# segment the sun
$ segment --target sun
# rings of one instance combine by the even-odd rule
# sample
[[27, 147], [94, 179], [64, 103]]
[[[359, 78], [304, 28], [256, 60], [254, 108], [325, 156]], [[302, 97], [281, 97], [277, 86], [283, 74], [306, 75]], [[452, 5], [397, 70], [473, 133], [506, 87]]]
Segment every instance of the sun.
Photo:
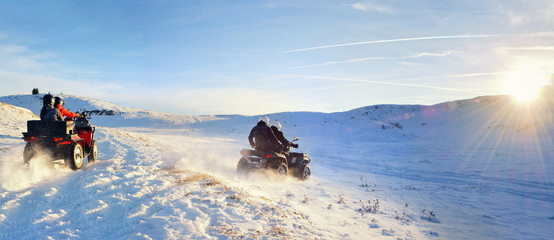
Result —
[[541, 89], [546, 83], [547, 77], [540, 73], [532, 71], [519, 71], [510, 74], [505, 80], [503, 86], [503, 91], [513, 96], [516, 101], [520, 103], [527, 104], [534, 102], [538, 97], [539, 93]]

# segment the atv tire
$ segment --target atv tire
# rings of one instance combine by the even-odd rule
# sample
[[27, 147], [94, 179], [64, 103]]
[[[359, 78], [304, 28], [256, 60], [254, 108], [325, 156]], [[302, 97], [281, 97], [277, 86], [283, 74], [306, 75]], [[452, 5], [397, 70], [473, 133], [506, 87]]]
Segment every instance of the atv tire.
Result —
[[280, 177], [286, 177], [288, 173], [288, 167], [286, 163], [282, 162], [278, 165], [278, 166], [276, 170], [277, 175]]
[[65, 159], [65, 164], [69, 166], [72, 170], [76, 170], [80, 169], [83, 163], [83, 158], [84, 160], [83, 154], [84, 154], [82, 146], [77, 142], [73, 142], [70, 146], [68, 150], [67, 155]]
[[36, 147], [34, 143], [28, 142], [25, 146], [23, 154], [24, 164], [28, 166], [31, 160], [37, 153], [37, 145]]
[[247, 161], [244, 157], [242, 158], [241, 158], [237, 164], [237, 172], [242, 173], [247, 173], [249, 169], [248, 170], [248, 165]]
[[307, 165], [302, 165], [302, 167], [300, 167], [297, 173], [297, 175], [296, 177], [300, 180], [304, 181], [309, 179], [311, 175], [311, 170], [309, 166]]
[[88, 156], [88, 163], [94, 163], [97, 159], [97, 145], [95, 141], [96, 140], [92, 140], [90, 150], [90, 152]]

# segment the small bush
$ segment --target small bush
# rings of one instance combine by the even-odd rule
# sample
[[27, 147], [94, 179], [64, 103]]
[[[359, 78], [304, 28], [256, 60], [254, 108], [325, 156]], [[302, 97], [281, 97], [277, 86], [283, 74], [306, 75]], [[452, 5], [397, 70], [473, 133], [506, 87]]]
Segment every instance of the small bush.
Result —
[[376, 199], [372, 201], [370, 199], [367, 204], [367, 206], [364, 202], [360, 201], [361, 207], [356, 211], [360, 212], [363, 216], [364, 213], [378, 213], [380, 208], [379, 200], [377, 199]]
[[34, 88], [32, 91], [33, 96], [34, 95], [39, 94], [39, 89], [38, 88]]

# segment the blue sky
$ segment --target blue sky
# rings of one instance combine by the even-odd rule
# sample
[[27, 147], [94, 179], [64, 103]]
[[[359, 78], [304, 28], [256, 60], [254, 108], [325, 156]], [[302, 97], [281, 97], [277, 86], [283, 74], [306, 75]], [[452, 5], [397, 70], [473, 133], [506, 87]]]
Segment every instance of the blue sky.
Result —
[[547, 83], [554, 68], [554, 2], [547, 0], [525, 1], [503, 0], [485, 1], [477, 0], [461, 1], [439, 0], [417, 1], [408, 0], [370, 1], [290, 1], [0, 1], [0, 95], [27, 94], [34, 88], [47, 92], [85, 96], [149, 110], [189, 114], [259, 114], [286, 111], [316, 111], [325, 112], [344, 111], [373, 104], [431, 104], [486, 95], [505, 94], [513, 91], [514, 81]]

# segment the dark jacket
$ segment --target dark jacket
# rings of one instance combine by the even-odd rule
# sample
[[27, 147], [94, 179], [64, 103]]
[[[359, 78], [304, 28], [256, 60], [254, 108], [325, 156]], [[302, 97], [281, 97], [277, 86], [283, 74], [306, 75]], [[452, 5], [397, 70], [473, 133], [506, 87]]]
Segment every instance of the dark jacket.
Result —
[[274, 133], [276, 137], [282, 145], [287, 146], [289, 146], [291, 144], [284, 136], [283, 132], [281, 131], [276, 127], [272, 126], [271, 129]]
[[63, 117], [59, 110], [51, 105], [45, 105], [41, 110], [40, 116], [41, 120], [46, 121], [63, 121]]
[[266, 123], [260, 120], [258, 123], [251, 131], [248, 138], [251, 146], [255, 147], [256, 150], [263, 151], [279, 151], [279, 144], [278, 140], [273, 132], [270, 127], [268, 127]]

